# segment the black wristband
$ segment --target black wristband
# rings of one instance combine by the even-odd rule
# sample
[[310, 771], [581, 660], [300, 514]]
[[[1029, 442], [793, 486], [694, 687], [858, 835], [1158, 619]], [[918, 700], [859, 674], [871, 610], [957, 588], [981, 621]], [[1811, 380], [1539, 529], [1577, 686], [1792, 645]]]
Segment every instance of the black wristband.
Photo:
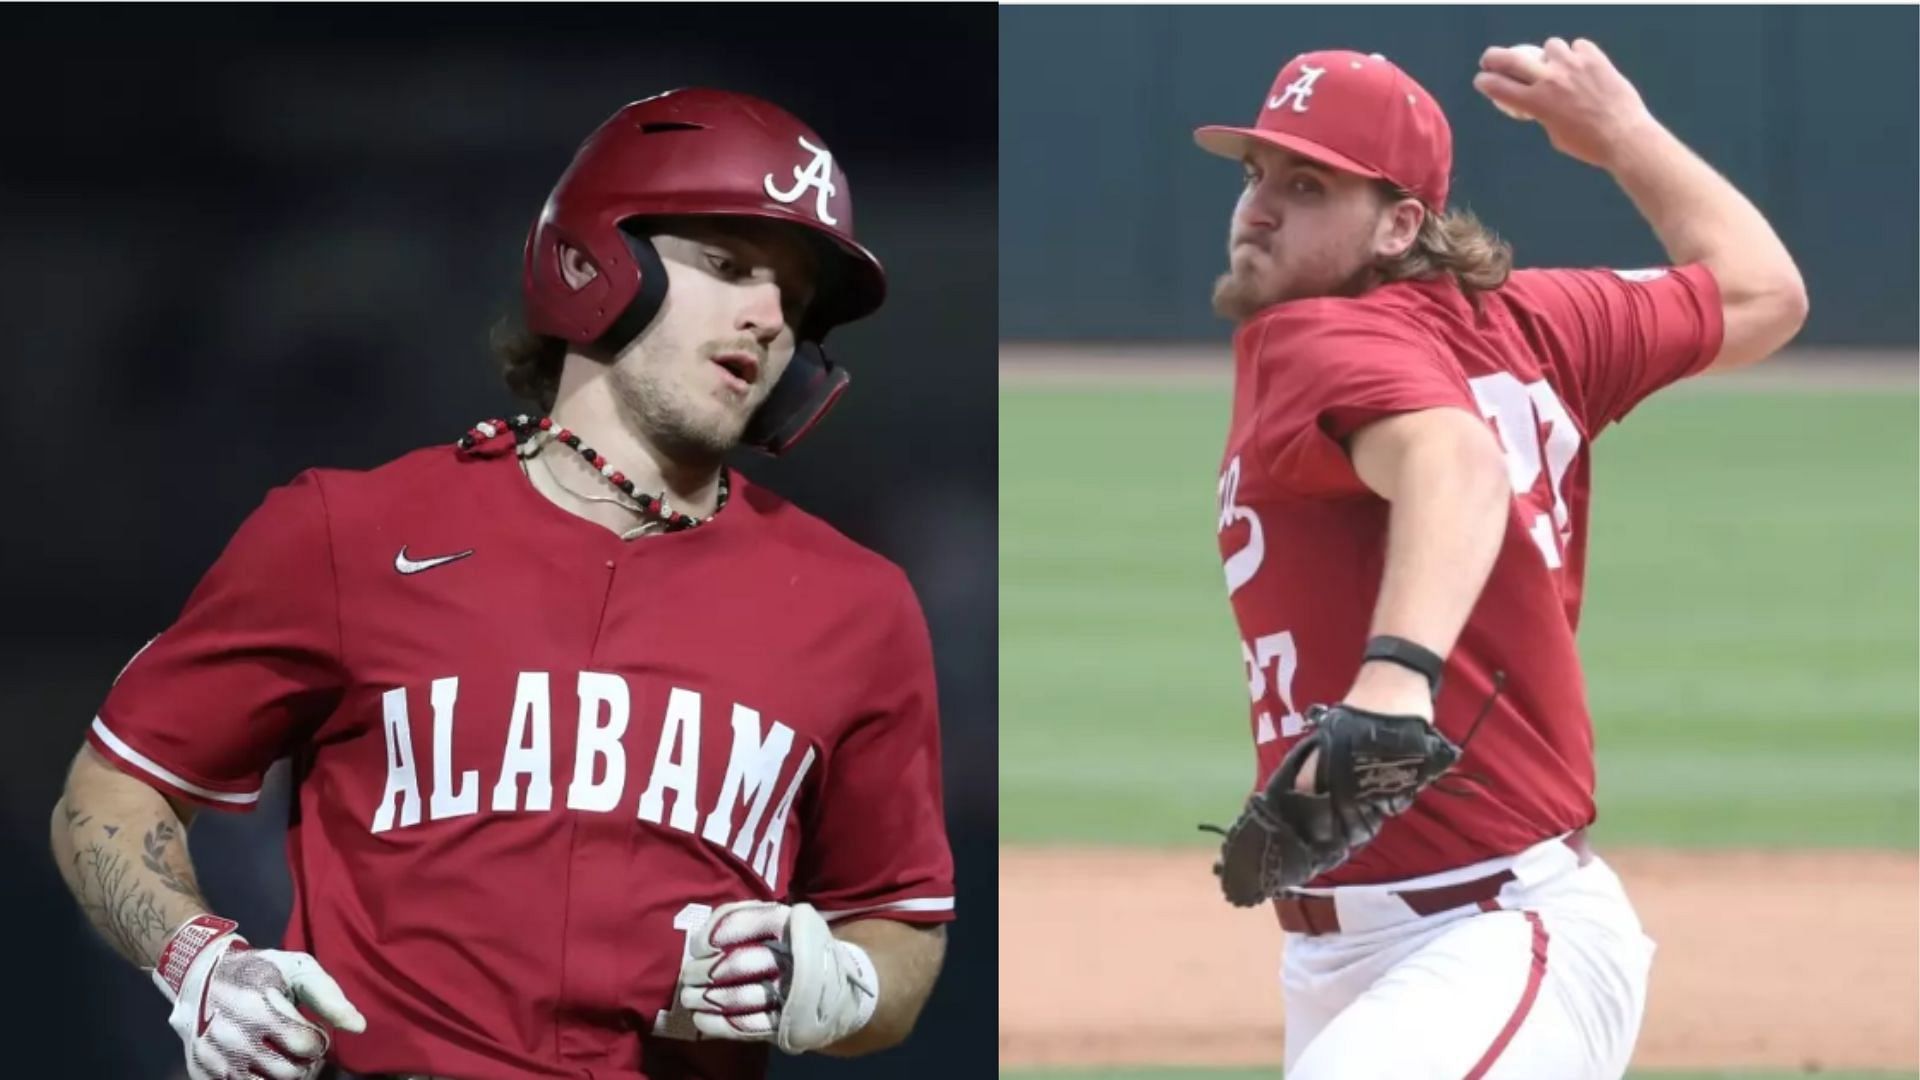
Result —
[[1423, 675], [1429, 682], [1433, 698], [1437, 701], [1441, 690], [1444, 661], [1439, 655], [1412, 641], [1389, 635], [1378, 635], [1368, 641], [1362, 663], [1377, 660], [1392, 662]]

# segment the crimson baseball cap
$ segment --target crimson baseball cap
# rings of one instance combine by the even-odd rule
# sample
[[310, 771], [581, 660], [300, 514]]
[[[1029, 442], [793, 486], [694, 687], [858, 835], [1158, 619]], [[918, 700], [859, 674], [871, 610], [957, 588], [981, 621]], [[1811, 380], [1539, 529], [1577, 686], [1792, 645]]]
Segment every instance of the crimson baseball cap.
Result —
[[1293, 58], [1281, 69], [1252, 127], [1208, 126], [1195, 130], [1197, 145], [1221, 157], [1242, 160], [1250, 140], [1274, 145], [1339, 170], [1389, 181], [1416, 196], [1433, 212], [1444, 211], [1452, 162], [1451, 128], [1437, 103], [1421, 85], [1383, 56], [1340, 50], [1309, 52]]

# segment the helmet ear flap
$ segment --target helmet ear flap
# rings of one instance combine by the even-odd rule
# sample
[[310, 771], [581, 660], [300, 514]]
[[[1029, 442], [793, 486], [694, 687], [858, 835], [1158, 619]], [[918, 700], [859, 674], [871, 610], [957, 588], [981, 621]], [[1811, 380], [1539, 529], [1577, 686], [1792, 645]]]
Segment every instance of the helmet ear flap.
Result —
[[634, 272], [639, 280], [632, 299], [602, 335], [586, 346], [592, 351], [606, 357], [611, 357], [642, 334], [660, 312], [667, 294], [667, 273], [662, 260], [648, 236], [638, 235], [624, 224], [617, 231], [632, 256]]
[[794, 445], [828, 413], [850, 384], [849, 372], [832, 362], [818, 342], [801, 340], [781, 377], [753, 415], [742, 437], [742, 442], [772, 456], [778, 456]]

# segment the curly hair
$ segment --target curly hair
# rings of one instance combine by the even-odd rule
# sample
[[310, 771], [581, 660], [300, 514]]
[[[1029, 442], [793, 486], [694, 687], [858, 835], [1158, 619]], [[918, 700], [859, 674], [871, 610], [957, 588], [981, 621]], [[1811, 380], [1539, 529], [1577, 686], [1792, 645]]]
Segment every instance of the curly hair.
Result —
[[[1450, 210], [1440, 215], [1426, 213], [1414, 244], [1403, 254], [1375, 265], [1379, 283], [1432, 278], [1443, 274], [1452, 276], [1462, 291], [1471, 299], [1476, 293], [1497, 289], [1506, 283], [1513, 266], [1513, 247], [1482, 223], [1470, 210]], [[1387, 204], [1414, 196], [1383, 181], [1379, 186], [1381, 197]]]
[[501, 319], [490, 331], [490, 347], [508, 389], [515, 397], [534, 405], [543, 413], [551, 412], [557, 395], [564, 359], [568, 350], [567, 342], [562, 339], [532, 332], [519, 319], [510, 316]]

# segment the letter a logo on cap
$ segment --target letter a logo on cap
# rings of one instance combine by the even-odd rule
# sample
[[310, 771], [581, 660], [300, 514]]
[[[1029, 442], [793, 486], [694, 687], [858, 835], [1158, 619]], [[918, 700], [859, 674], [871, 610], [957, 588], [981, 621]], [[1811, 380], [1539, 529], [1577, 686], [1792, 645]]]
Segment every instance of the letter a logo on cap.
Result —
[[802, 136], [798, 140], [803, 149], [812, 153], [812, 159], [805, 167], [797, 166], [793, 168], [794, 185], [790, 190], [782, 191], [775, 186], [773, 174], [769, 173], [764, 177], [764, 188], [769, 196], [783, 203], [798, 202], [811, 187], [816, 193], [815, 214], [826, 225], [837, 225], [838, 221], [829, 212], [828, 199], [838, 192], [832, 181], [832, 156], [826, 148], [813, 145]]
[[1281, 93], [1268, 99], [1267, 104], [1268, 109], [1280, 109], [1291, 100], [1293, 112], [1300, 113], [1307, 111], [1307, 101], [1313, 92], [1315, 81], [1325, 73], [1325, 69], [1302, 65], [1300, 77], [1283, 89]]

